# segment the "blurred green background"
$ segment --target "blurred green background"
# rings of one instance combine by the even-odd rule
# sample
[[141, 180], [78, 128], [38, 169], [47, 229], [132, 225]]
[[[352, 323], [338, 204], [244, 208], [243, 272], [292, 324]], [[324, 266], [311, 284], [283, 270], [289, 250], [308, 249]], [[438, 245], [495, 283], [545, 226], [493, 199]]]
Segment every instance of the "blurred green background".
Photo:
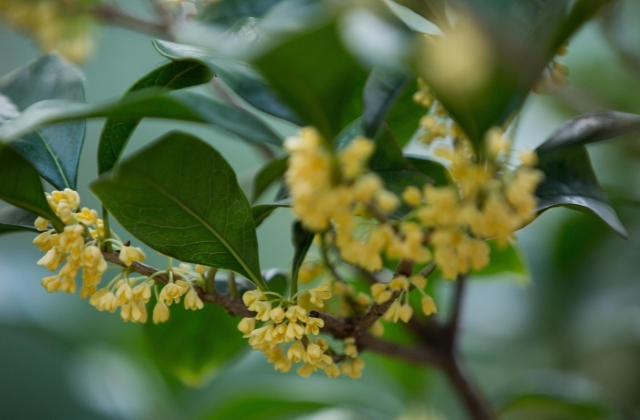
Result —
[[[342, 419], [456, 419], [465, 417], [454, 394], [437, 371], [395, 364], [390, 372], [381, 359], [365, 354], [367, 367], [361, 380], [328, 379], [318, 374], [308, 379], [274, 372], [261, 354], [247, 351], [198, 388], [187, 387], [161, 373], [150, 359], [140, 324], [123, 324], [117, 314], [99, 313], [75, 295], [47, 294], [39, 282], [48, 271], [35, 265], [41, 255], [28, 232], [0, 236], [0, 405], [5, 419], [264, 419], [269, 418]], [[472, 281], [463, 315], [463, 352], [481, 386], [496, 406], [511, 402], [504, 418], [551, 419], [640, 419], [640, 242], [640, 141], [628, 139], [589, 147], [596, 171], [631, 236], [624, 242], [594, 217], [564, 209], [547, 212], [518, 234], [532, 275], [527, 285], [507, 276]], [[601, 109], [640, 112], [640, 75], [634, 65], [613, 51], [599, 22], [589, 23], [571, 43], [565, 62], [571, 70], [570, 86], [557, 95], [533, 96], [528, 102], [516, 137], [517, 145], [536, 147], [563, 121], [580, 113]], [[119, 96], [140, 76], [164, 61], [151, 46], [150, 38], [113, 27], [99, 30], [96, 52], [83, 66], [89, 103]], [[262, 159], [255, 150], [222, 132], [196, 125], [144, 120], [126, 151], [128, 155], [169, 130], [180, 129], [194, 133], [214, 145], [238, 172], [245, 186]], [[285, 210], [276, 212], [259, 230], [261, 266], [287, 268], [292, 250], [289, 234], [291, 215]], [[39, 56], [30, 41], [0, 26], [0, 74], [5, 74]], [[86, 186], [97, 176], [96, 153], [102, 120], [91, 120], [80, 164], [79, 190], [84, 205], [97, 209], [97, 202]], [[640, 34], [632, 32], [639, 16], [635, 2], [625, 2], [624, 21], [617, 27], [630, 50], [640, 46]], [[451, 284], [441, 284], [438, 304], [445, 307]], [[150, 254], [150, 264], [159, 264], [162, 259]], [[280, 123], [277, 128], [287, 134], [291, 128]], [[411, 152], [419, 152], [421, 146], [410, 144]], [[287, 414], [276, 414], [286, 405]]]

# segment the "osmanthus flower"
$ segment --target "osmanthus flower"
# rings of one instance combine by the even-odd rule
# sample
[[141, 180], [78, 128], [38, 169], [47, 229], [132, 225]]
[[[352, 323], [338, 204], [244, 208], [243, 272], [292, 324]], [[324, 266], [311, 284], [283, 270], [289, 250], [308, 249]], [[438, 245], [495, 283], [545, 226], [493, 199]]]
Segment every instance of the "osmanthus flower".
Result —
[[[163, 322], [169, 319], [169, 306], [180, 301], [181, 297], [185, 296], [184, 304], [186, 309], [197, 310], [203, 308], [203, 303], [193, 285], [203, 284], [206, 267], [197, 265], [194, 270], [187, 263], [168, 269], [169, 281], [158, 294], [153, 276], [129, 277], [132, 271], [129, 267], [135, 262], [144, 262], [145, 255], [142, 249], [124, 244], [114, 232], [110, 232], [111, 239], [106, 239], [103, 222], [99, 219], [96, 210], [85, 208], [80, 209], [80, 198], [76, 191], [68, 189], [47, 194], [46, 198], [52, 210], [67, 224], [60, 234], [49, 228], [49, 221], [41, 217], [35, 220], [35, 227], [42, 232], [33, 241], [45, 255], [36, 263], [52, 271], [60, 269], [57, 274], [43, 278], [42, 285], [49, 292], [60, 291], [68, 293], [76, 293], [76, 285], [75, 278], [80, 270], [82, 274], [81, 298], [89, 298], [89, 303], [101, 311], [115, 312], [119, 307], [122, 320], [126, 321], [146, 323], [148, 317], [146, 305], [152, 296], [152, 286], [156, 291], [157, 304], [153, 312], [153, 319], [155, 323]], [[107, 241], [111, 242], [125, 268], [104, 287], [98, 288], [108, 267], [101, 249]]]

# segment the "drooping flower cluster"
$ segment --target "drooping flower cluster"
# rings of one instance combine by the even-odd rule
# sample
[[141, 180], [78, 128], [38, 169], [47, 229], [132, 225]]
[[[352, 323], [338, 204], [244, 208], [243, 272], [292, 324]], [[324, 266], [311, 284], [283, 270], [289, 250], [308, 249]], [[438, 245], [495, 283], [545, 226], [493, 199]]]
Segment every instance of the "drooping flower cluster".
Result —
[[420, 291], [422, 298], [421, 304], [423, 313], [428, 316], [437, 312], [437, 308], [433, 298], [424, 291], [427, 284], [427, 279], [419, 274], [410, 278], [400, 275], [394, 277], [389, 283], [376, 283], [371, 286], [371, 293], [376, 303], [381, 304], [387, 302], [396, 295], [395, 299], [383, 317], [384, 320], [396, 323], [399, 319], [406, 323], [412, 318], [414, 311], [409, 302], [409, 294], [411, 286]]
[[0, 20], [18, 30], [33, 38], [43, 52], [57, 50], [64, 56], [74, 62], [80, 62], [84, 61], [92, 48], [93, 43], [91, 33], [92, 20], [90, 15], [87, 11], [87, 7], [91, 0], [0, 0]]
[[242, 319], [238, 327], [253, 348], [263, 352], [269, 362], [274, 364], [277, 371], [288, 372], [295, 363], [303, 363], [296, 372], [305, 378], [319, 369], [324, 371], [328, 377], [337, 377], [342, 373], [353, 378], [359, 377], [364, 364], [349, 347], [350, 356], [346, 352], [340, 369], [334, 361], [335, 352], [324, 339], [316, 337], [324, 325], [324, 320], [309, 316], [309, 310], [313, 308], [323, 308], [327, 299], [332, 298], [327, 285], [321, 285], [314, 288], [301, 291], [289, 300], [276, 293], [254, 290], [245, 292], [242, 299], [249, 309], [256, 312], [255, 317]]
[[[101, 311], [115, 312], [119, 307], [121, 318], [126, 322], [146, 322], [148, 317], [146, 307], [151, 297], [151, 287], [157, 288], [152, 276], [130, 277], [132, 263], [145, 261], [145, 253], [139, 248], [126, 245], [111, 231], [112, 239], [106, 239], [103, 222], [94, 209], [85, 208], [79, 209], [80, 199], [78, 193], [70, 189], [47, 194], [48, 205], [66, 225], [61, 233], [49, 228], [49, 221], [39, 216], [35, 222], [36, 228], [43, 232], [32, 241], [46, 254], [38, 261], [38, 265], [43, 266], [51, 271], [55, 271], [62, 265], [61, 269], [56, 275], [45, 277], [41, 284], [50, 292], [61, 291], [67, 293], [75, 293], [76, 289], [75, 277], [81, 269], [82, 275], [81, 298], [89, 298], [89, 303]], [[180, 302], [181, 296], [185, 295], [184, 308], [195, 310], [203, 308], [203, 304], [192, 284], [198, 282], [203, 283], [204, 266], [196, 266], [194, 271], [189, 264], [180, 264], [179, 268], [171, 267], [167, 272], [170, 282], [163, 287], [157, 298], [157, 302], [153, 314], [154, 323], [165, 322], [169, 317], [168, 305]], [[111, 242], [125, 268], [103, 288], [97, 289], [108, 267], [101, 249], [106, 241]]]

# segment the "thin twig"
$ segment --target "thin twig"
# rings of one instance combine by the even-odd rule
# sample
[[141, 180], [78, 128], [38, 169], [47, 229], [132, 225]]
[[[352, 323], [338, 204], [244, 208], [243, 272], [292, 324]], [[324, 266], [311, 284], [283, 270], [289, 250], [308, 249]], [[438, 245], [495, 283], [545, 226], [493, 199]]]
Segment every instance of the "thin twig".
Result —
[[463, 303], [464, 293], [466, 288], [467, 278], [467, 274], [460, 274], [456, 281], [456, 287], [452, 307], [452, 312], [450, 320], [447, 326], [448, 332], [448, 338], [452, 351], [455, 351], [455, 343], [459, 328], [460, 328], [460, 322]]

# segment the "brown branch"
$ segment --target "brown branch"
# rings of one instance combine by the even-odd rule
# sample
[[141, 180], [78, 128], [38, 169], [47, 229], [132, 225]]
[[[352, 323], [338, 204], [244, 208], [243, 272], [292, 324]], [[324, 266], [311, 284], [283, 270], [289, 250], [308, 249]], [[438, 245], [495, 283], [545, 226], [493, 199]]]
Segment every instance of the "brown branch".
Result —
[[460, 364], [456, 357], [450, 357], [441, 361], [440, 366], [446, 374], [451, 384], [461, 398], [470, 417], [475, 420], [491, 420], [496, 419], [496, 415], [487, 403], [485, 398], [481, 393], [479, 389], [464, 370]]
[[463, 302], [464, 294], [466, 288], [467, 278], [467, 274], [458, 275], [452, 308], [452, 312], [450, 320], [447, 326], [447, 338], [451, 347], [452, 351], [454, 351], [455, 343], [458, 332], [460, 326], [460, 322]]

